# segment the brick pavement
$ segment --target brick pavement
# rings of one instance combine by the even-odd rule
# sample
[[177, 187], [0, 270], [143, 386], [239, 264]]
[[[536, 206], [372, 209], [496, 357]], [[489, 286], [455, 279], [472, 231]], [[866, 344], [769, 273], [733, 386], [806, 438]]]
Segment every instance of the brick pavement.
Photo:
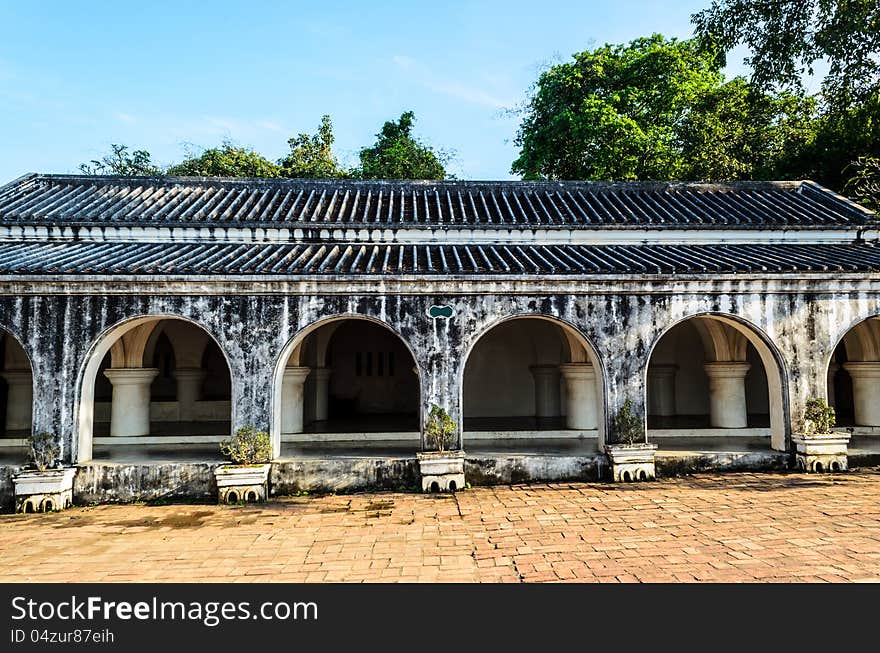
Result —
[[833, 477], [790, 474], [707, 474], [640, 485], [553, 484], [472, 488], [453, 497], [389, 492], [284, 498], [261, 506], [169, 505], [109, 505], [77, 508], [51, 515], [0, 515], [0, 581], [210, 581], [233, 582], [300, 581], [629, 582], [880, 581], [880, 470], [866, 470]]

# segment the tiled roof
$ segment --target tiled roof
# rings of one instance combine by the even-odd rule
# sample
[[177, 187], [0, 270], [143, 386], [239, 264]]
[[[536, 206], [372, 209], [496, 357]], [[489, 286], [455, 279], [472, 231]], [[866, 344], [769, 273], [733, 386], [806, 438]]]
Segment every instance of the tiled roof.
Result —
[[650, 227], [812, 227], [860, 225], [874, 221], [874, 214], [812, 182], [671, 183], [394, 181], [310, 180], [243, 180], [188, 178], [138, 178], [51, 175], [28, 175], [0, 188], [0, 224], [83, 224], [179, 226], [259, 225], [289, 227], [298, 225], [394, 228], [405, 227], [543, 228]]
[[0, 243], [0, 274], [63, 275], [318, 275], [446, 274], [481, 275], [577, 275], [631, 273], [646, 274], [784, 272], [880, 272], [880, 247], [866, 244], [728, 245], [524, 245], [520, 246], [478, 245], [375, 245], [154, 243], [107, 243], [61, 242], [57, 243]]

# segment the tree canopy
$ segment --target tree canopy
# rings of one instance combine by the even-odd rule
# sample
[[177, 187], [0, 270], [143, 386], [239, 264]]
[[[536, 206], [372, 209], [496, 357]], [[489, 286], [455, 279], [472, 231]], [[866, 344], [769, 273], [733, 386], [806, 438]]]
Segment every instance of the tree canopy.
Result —
[[412, 129], [415, 118], [413, 111], [407, 111], [400, 116], [399, 120], [385, 122], [381, 130], [376, 136], [376, 141], [372, 146], [363, 148], [359, 153], [360, 167], [358, 174], [365, 179], [442, 179], [446, 177], [444, 162], [447, 157], [444, 153], [437, 153], [430, 147], [421, 143], [412, 136]]
[[324, 115], [317, 133], [313, 135], [301, 133], [287, 141], [291, 152], [278, 162], [281, 169], [281, 176], [292, 178], [336, 178], [348, 176], [346, 172], [341, 168], [337, 159], [332, 152], [332, 146], [335, 140], [330, 115]]
[[120, 144], [112, 144], [110, 153], [100, 159], [92, 160], [79, 166], [80, 171], [88, 175], [152, 176], [159, 176], [165, 173], [162, 168], [152, 162], [150, 153], [145, 150], [139, 150], [129, 151], [128, 146]]
[[624, 180], [675, 179], [750, 179], [771, 175], [789, 137], [806, 141], [812, 103], [796, 93], [764, 94], [740, 77], [725, 83], [716, 54], [697, 41], [669, 39], [657, 34], [622, 45], [605, 45], [594, 50], [575, 54], [571, 62], [556, 65], [539, 75], [515, 141], [522, 149], [511, 170], [528, 178]]
[[850, 108], [875, 95], [880, 87], [880, 5], [876, 0], [713, 0], [710, 7], [692, 16], [697, 37], [718, 47], [721, 55], [738, 45], [746, 45], [752, 54], [746, 60], [753, 70], [753, 81], [759, 85], [776, 84], [791, 88], [799, 88], [804, 74], [813, 74], [817, 63], [824, 61], [829, 66], [823, 80], [823, 95], [829, 105], [842, 109]]
[[201, 154], [189, 156], [180, 163], [172, 165], [165, 170], [165, 174], [172, 176], [231, 177], [243, 177], [277, 178], [281, 176], [281, 170], [279, 166], [265, 158], [253, 150], [235, 145], [227, 140], [219, 147], [205, 149]]

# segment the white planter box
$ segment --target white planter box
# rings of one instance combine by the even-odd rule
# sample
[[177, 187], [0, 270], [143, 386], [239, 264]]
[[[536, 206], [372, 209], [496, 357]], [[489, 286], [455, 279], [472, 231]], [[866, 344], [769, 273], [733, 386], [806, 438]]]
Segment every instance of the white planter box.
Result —
[[43, 471], [33, 470], [26, 470], [13, 475], [13, 480], [16, 512], [22, 513], [60, 511], [72, 505], [72, 487], [77, 468], [72, 466], [64, 468]]
[[268, 494], [268, 477], [271, 465], [267, 463], [259, 465], [223, 465], [216, 467], [214, 471], [218, 489], [219, 503], [258, 502], [266, 501]]
[[799, 470], [807, 472], [831, 472], [844, 471], [848, 470], [847, 450], [850, 434], [842, 432], [835, 432], [830, 434], [793, 434], [792, 438], [796, 451], [796, 464]]
[[440, 492], [457, 491], [465, 488], [464, 464], [465, 456], [464, 451], [432, 452], [417, 452], [422, 482], [422, 488], [424, 492], [436, 491]]
[[655, 464], [655, 456], [657, 445], [644, 443], [635, 445], [627, 445], [613, 444], [605, 445], [605, 451], [610, 461], [612, 473], [612, 479], [617, 482], [647, 481], [656, 479]]

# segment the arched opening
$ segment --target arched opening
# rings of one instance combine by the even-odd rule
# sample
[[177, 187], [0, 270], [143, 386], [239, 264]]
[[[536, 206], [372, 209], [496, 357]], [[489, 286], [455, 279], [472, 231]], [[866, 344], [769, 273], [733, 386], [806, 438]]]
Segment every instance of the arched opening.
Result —
[[7, 332], [0, 330], [0, 395], [0, 425], [2, 432], [0, 439], [0, 460], [4, 464], [21, 464], [27, 456], [27, 442], [32, 430], [33, 390], [32, 370], [29, 358], [19, 341]]
[[835, 410], [837, 426], [852, 432], [849, 448], [850, 453], [869, 452], [875, 454], [880, 453], [880, 317], [873, 316], [851, 327], [842, 337], [835, 348], [827, 369], [827, 401]]
[[216, 342], [202, 327], [181, 317], [140, 317], [118, 325], [102, 336], [93, 348], [85, 369], [79, 420], [79, 447], [77, 457], [80, 462], [95, 459], [123, 460], [180, 459], [214, 460], [219, 458], [217, 443], [229, 435], [231, 427], [231, 378], [226, 358]]
[[686, 319], [674, 325], [659, 338], [652, 351], [646, 377], [648, 437], [662, 449], [690, 449], [720, 451], [787, 449], [787, 437], [784, 415], [783, 375], [777, 358], [763, 339], [753, 329], [730, 317], [715, 315], [702, 315]]
[[604, 436], [605, 422], [603, 373], [593, 347], [577, 330], [562, 321], [541, 316], [518, 316], [494, 325], [477, 339], [466, 358], [462, 387], [464, 446], [469, 451], [513, 450], [525, 453], [593, 453]]
[[320, 451], [339, 455], [383, 448], [389, 453], [399, 450], [411, 455], [419, 446], [421, 392], [418, 371], [413, 355], [401, 337], [385, 324], [368, 318], [346, 316], [323, 321], [306, 328], [295, 337], [282, 355], [277, 368], [273, 435], [283, 449], [281, 456]]

